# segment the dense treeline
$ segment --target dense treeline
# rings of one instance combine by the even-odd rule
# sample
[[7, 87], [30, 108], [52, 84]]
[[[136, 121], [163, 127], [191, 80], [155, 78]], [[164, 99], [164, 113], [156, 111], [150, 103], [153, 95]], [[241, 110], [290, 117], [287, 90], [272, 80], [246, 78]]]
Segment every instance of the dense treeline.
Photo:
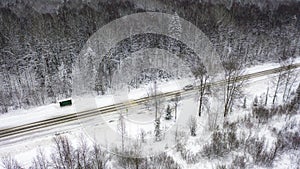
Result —
[[78, 1], [58, 2], [52, 4], [48, 1], [48, 6], [41, 2], [40, 6], [33, 2], [23, 0], [19, 1], [0, 1], [0, 79], [1, 83], [0, 94], [0, 112], [6, 112], [10, 109], [24, 108], [53, 102], [57, 99], [72, 96], [72, 67], [77, 55], [88, 38], [100, 27], [117, 18], [133, 13], [147, 11], [157, 11], [171, 13], [177, 12], [179, 16], [191, 22], [200, 28], [212, 41], [220, 55], [224, 57], [228, 55], [235, 57], [246, 56], [249, 64], [271, 60], [276, 61], [280, 58], [296, 57], [299, 53], [300, 2], [276, 4], [276, 8], [266, 5], [262, 8], [254, 4], [242, 4], [235, 2], [229, 4], [188, 1], [174, 1], [160, 0], [148, 2], [122, 1], [94, 1], [90, 3]]

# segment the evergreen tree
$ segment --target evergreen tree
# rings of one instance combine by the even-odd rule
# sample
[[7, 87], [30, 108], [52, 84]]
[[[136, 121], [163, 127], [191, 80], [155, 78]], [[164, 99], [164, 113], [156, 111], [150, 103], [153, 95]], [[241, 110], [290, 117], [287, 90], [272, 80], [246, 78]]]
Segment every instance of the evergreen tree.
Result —
[[170, 35], [171, 35], [177, 38], [178, 40], [181, 36], [182, 30], [181, 22], [180, 24], [180, 18], [176, 12], [175, 13], [171, 19], [170, 23], [169, 24], [168, 30]]
[[155, 136], [155, 141], [161, 141], [161, 134], [160, 123], [160, 119], [156, 119], [155, 122], [155, 132], [154, 130]]
[[172, 117], [171, 113], [172, 111], [170, 107], [170, 106], [169, 104], [166, 110], [166, 114], [165, 118], [166, 120], [170, 120]]

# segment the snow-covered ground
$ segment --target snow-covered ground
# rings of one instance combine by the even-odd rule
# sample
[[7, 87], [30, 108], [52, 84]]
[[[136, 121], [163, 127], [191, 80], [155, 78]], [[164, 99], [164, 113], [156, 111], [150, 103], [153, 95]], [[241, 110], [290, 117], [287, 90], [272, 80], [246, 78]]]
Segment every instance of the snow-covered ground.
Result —
[[[98, 117], [89, 118], [74, 122], [67, 123], [58, 127], [54, 127], [17, 138], [9, 140], [2, 140], [0, 146], [0, 157], [11, 155], [17, 159], [23, 166], [27, 167], [31, 165], [32, 158], [37, 154], [39, 148], [49, 155], [53, 147], [53, 137], [56, 135], [64, 135], [69, 137], [74, 144], [78, 144], [79, 138], [88, 138], [89, 144], [93, 144], [91, 140], [96, 138], [90, 133], [100, 133], [102, 141], [109, 143], [119, 140], [111, 140], [109, 131], [113, 131], [118, 134], [119, 119], [120, 117], [119, 112], [114, 112]], [[105, 106], [120, 102], [124, 99], [136, 99], [147, 96], [150, 92], [152, 84], [148, 84], [140, 88], [124, 92], [127, 96], [123, 98], [121, 91], [114, 95], [109, 95], [74, 99], [74, 104], [68, 107], [60, 108], [58, 104], [52, 104], [24, 110], [15, 110], [0, 116], [0, 129], [16, 126], [49, 118], [72, 113], [93, 108]], [[142, 129], [146, 134], [147, 146], [155, 146], [155, 142], [153, 142], [154, 120], [154, 111], [148, 108], [144, 105], [140, 105], [123, 112], [125, 116], [127, 137], [134, 138], [140, 135]], [[269, 100], [271, 101], [274, 90], [273, 84], [276, 79], [277, 75], [275, 74], [249, 80], [245, 85], [244, 90], [245, 97], [247, 98], [247, 109], [239, 109], [243, 103], [243, 99], [239, 100], [234, 108], [237, 113], [229, 114], [230, 121], [236, 121], [249, 113], [254, 97], [264, 97], [269, 86]], [[197, 92], [181, 101], [178, 110], [178, 118], [176, 122], [174, 118], [170, 121], [162, 120], [161, 127], [165, 130], [172, 134], [171, 128], [175, 129], [175, 127], [188, 130], [186, 123], [189, 117], [187, 114], [197, 111]], [[186, 148], [193, 153], [197, 153], [209, 139], [211, 133], [207, 131], [207, 115], [204, 114], [198, 121], [199, 126], [197, 132], [198, 137], [190, 137], [187, 141]], [[184, 168], [212, 168], [216, 167], [215, 161], [203, 159], [196, 164], [188, 164], [181, 158], [179, 153], [167, 148], [169, 154]], [[158, 91], [163, 92], [167, 92], [182, 89], [183, 86], [194, 83], [194, 79], [184, 79], [180, 80], [172, 81], [158, 83]], [[252, 73], [277, 67], [280, 65], [271, 63], [245, 69], [245, 73]], [[271, 134], [263, 128], [257, 130], [257, 136], [268, 137], [268, 141], [266, 146], [270, 146], [274, 140]], [[277, 127], [284, 126], [284, 119], [277, 120], [272, 121], [272, 125]], [[288, 168], [289, 161], [285, 161], [283, 164], [278, 163], [273, 167], [280, 168]], [[82, 104], [82, 100], [91, 100], [96, 104]], [[299, 77], [292, 88], [295, 89], [300, 82]], [[296, 62], [300, 63], [300, 58], [297, 58]], [[165, 143], [171, 145], [169, 139]], [[282, 92], [277, 96], [281, 99]], [[277, 104], [282, 102], [278, 99]], [[291, 157], [290, 161], [295, 160]], [[172, 107], [174, 103], [170, 103]], [[288, 157], [288, 154], [283, 155]]]
[[[154, 84], [147, 84], [138, 89], [134, 89], [130, 91], [125, 93], [122, 91], [114, 91], [115, 94], [92, 97], [93, 96], [87, 96], [80, 98], [73, 99], [73, 103], [72, 106], [60, 107], [58, 103], [55, 103], [48, 105], [27, 109], [13, 110], [5, 114], [0, 114], [0, 129], [3, 129], [29, 123], [47, 119], [50, 118], [69, 114], [92, 109], [102, 107], [129, 100], [137, 99], [148, 96], [149, 93]], [[158, 82], [157, 87], [157, 91], [163, 93], [177, 90], [182, 89], [182, 87], [193, 82], [193, 79], [180, 79], [182, 80], [177, 80], [161, 83], [163, 82]], [[89, 100], [91, 104], [86, 104]], [[82, 104], [83, 100], [85, 104]], [[127, 95], [125, 96], [121, 94]]]
[[[246, 74], [253, 73], [260, 71], [262, 71], [270, 69], [276, 68], [280, 66], [282, 66], [278, 63], [263, 63], [265, 64], [261, 64], [246, 68], [244, 73]], [[295, 64], [297, 63], [300, 63], [300, 57], [295, 58], [293, 61], [289, 62]]]
[[[28, 123], [46, 119], [59, 116], [78, 112], [79, 108], [75, 105], [80, 105], [80, 110], [89, 110], [93, 108], [101, 107], [106, 106], [123, 101], [117, 96], [121, 96], [124, 100], [128, 99], [132, 100], [147, 96], [151, 92], [151, 88], [153, 88], [153, 84], [146, 84], [140, 88], [129, 91], [114, 91], [113, 94], [93, 97], [87, 96], [88, 99], [92, 99], [97, 105], [89, 104], [80, 104], [81, 101], [87, 98], [73, 99], [73, 105], [61, 108], [58, 103], [27, 109], [23, 109], [13, 110], [5, 114], [0, 114], [0, 129], [5, 128], [16, 126], [23, 124], [28, 124]], [[157, 86], [157, 90], [163, 93], [181, 89], [186, 85], [191, 84], [195, 84], [195, 80], [191, 78], [189, 79], [174, 80], [166, 82], [158, 82]], [[272, 85], [273, 81], [268, 82], [263, 80], [267, 77], [260, 77], [253, 79], [249, 82], [250, 86], [245, 89], [245, 93], [250, 93], [256, 95], [261, 94], [266, 91], [267, 86], [262, 87], [266, 85]], [[277, 63], [267, 63], [265, 64], [259, 65], [248, 68], [244, 71], [244, 74], [252, 73], [270, 69], [275, 68], [281, 65]], [[294, 63], [300, 63], [300, 57], [296, 58]], [[277, 75], [272, 75], [268, 77], [271, 78]], [[127, 96], [125, 97], [123, 96], [124, 92]], [[261, 83], [257, 82], [261, 80]]]

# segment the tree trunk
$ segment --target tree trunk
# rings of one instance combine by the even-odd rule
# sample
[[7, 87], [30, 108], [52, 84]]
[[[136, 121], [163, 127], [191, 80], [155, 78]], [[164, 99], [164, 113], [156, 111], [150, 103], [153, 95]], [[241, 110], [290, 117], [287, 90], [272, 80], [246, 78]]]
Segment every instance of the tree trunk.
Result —
[[206, 86], [207, 77], [204, 76], [204, 74], [201, 78], [200, 85], [200, 92], [199, 105], [198, 114], [200, 118], [202, 111], [203, 98], [204, 94], [204, 93]]
[[276, 85], [275, 91], [274, 94], [272, 104], [275, 104], [275, 102], [277, 95], [279, 87], [279, 85], [281, 80], [282, 74], [282, 72], [280, 72]]
[[267, 91], [265, 101], [265, 106], [267, 106], [268, 98], [269, 93], [268, 95], [269, 92], [269, 88], [268, 86]]

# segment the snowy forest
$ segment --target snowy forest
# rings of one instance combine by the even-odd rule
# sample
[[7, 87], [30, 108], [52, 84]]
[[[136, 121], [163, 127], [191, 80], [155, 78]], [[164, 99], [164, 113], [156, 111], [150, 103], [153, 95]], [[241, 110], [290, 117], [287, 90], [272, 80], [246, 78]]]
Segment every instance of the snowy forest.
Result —
[[[300, 6], [298, 1], [242, 1], [192, 1], [188, 0], [174, 1], [163, 0], [147, 1], [137, 1], [133, 0], [123, 1], [119, 0], [107, 1], [62, 1], [57, 0], [43, 1], [19, 0], [0, 0], [0, 79], [1, 83], [0, 94], [0, 112], [5, 113], [12, 109], [26, 108], [55, 102], [58, 99], [72, 96], [72, 78], [73, 62], [87, 39], [100, 27], [117, 18], [133, 13], [149, 11], [165, 12], [171, 14], [177, 13], [181, 17], [194, 24], [207, 35], [221, 57], [226, 55], [233, 58], [242, 56], [246, 56], [248, 66], [269, 61], [278, 62], [287, 58], [294, 57], [299, 54], [300, 40]], [[104, 93], [104, 89], [99, 94]]]
[[[0, 168], [11, 169], [27, 168], [32, 169], [80, 169], [84, 168], [113, 169], [194, 169], [209, 168], [213, 169], [260, 168], [299, 169], [300, 163], [300, 0], [50, 0], [0, 0]], [[168, 14], [170, 21], [158, 15], [165, 26], [150, 24], [146, 17], [138, 17], [138, 22], [147, 26], [134, 25], [137, 30], [141, 28], [166, 30], [166, 34], [153, 33], [143, 29], [140, 34], [135, 34], [135, 29], [131, 29], [130, 14], [140, 14], [144, 12], [158, 12]], [[111, 23], [120, 18], [126, 18], [116, 30], [97, 33]], [[203, 36], [193, 32], [188, 22], [203, 32]], [[124, 32], [130, 26], [130, 33], [119, 39], [117, 32]], [[57, 102], [67, 98], [72, 105], [62, 106]], [[220, 74], [218, 66], [224, 69]], [[109, 35], [101, 37], [101, 33]], [[178, 36], [186, 36], [179, 40]], [[201, 55], [210, 56], [205, 59]]]

